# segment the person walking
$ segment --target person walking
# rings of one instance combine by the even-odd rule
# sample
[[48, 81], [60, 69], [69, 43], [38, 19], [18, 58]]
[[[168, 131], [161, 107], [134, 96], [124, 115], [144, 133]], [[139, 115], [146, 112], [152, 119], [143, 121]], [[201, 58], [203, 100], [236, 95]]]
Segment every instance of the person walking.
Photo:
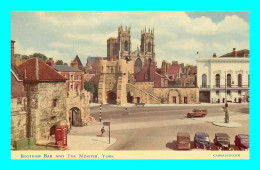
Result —
[[101, 130], [101, 137], [104, 137], [105, 130], [104, 127], [104, 125]]
[[129, 113], [127, 108], [125, 108], [125, 114], [128, 115]]

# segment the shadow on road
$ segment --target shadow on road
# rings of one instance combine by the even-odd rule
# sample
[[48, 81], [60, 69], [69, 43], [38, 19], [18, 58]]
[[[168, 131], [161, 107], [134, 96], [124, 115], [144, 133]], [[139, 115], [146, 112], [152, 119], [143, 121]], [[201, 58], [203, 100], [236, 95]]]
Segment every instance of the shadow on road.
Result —
[[170, 143], [169, 141], [166, 145], [167, 148], [174, 150], [177, 150], [176, 146], [177, 142], [178, 141], [174, 141]]
[[241, 110], [240, 108], [238, 112], [242, 113], [249, 114], [249, 108], [241, 108]]

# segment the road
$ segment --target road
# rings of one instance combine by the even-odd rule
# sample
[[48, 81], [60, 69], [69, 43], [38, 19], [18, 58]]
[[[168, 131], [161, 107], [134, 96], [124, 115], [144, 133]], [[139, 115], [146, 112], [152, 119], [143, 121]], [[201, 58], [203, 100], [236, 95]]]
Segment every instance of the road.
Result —
[[[214, 121], [223, 121], [224, 119], [223, 105], [215, 104], [204, 106], [187, 106], [183, 105], [173, 106], [155, 106], [151, 107], [147, 106], [138, 106], [128, 107], [129, 114], [125, 116], [125, 107], [121, 107], [113, 105], [103, 105], [102, 110], [102, 122], [107, 121], [111, 121], [111, 137], [116, 138], [117, 142], [106, 150], [176, 150], [176, 141], [177, 133], [181, 131], [185, 131], [190, 133], [192, 142], [195, 133], [200, 131], [208, 133], [212, 143], [215, 132], [224, 132], [229, 134], [231, 140], [231, 144], [234, 144], [234, 138], [236, 134], [240, 134], [242, 133], [249, 134], [249, 108], [248, 104], [235, 104], [229, 105], [230, 121], [240, 123], [243, 127], [234, 128], [219, 127], [211, 124]], [[97, 120], [97, 123], [81, 130], [78, 129], [77, 134], [80, 135], [98, 135], [103, 123], [99, 123], [99, 106], [91, 107], [91, 116]], [[186, 118], [186, 114], [194, 108], [202, 108], [208, 110], [208, 115], [204, 118]], [[106, 126], [106, 135], [108, 135], [108, 129]]]

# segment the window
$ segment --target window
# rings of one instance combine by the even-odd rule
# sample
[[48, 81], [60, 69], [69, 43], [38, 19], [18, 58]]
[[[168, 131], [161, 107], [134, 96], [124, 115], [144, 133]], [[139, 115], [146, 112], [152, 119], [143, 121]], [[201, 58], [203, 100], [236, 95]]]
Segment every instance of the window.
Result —
[[70, 85], [70, 89], [72, 92], [73, 88], [73, 84]]
[[76, 85], [76, 89], [78, 92], [78, 85]]
[[57, 105], [57, 100], [59, 99], [53, 99], [53, 107], [56, 107]]
[[218, 74], [216, 74], [216, 87], [220, 87], [220, 75]]
[[77, 80], [79, 80], [79, 75], [77, 75]]
[[227, 95], [230, 95], [231, 94], [230, 90], [227, 90]]
[[172, 79], [173, 77], [174, 76], [169, 76], [169, 79]]
[[149, 41], [148, 46], [148, 52], [151, 52], [151, 43]]
[[70, 78], [70, 80], [73, 80], [73, 75], [71, 75]]
[[238, 87], [242, 87], [242, 74], [238, 74]]
[[241, 90], [238, 90], [238, 95], [242, 96], [241, 95]]
[[111, 73], [115, 72], [114, 71], [113, 67], [112, 69], [111, 67]]
[[219, 90], [217, 90], [216, 93], [216, 95], [219, 95]]
[[128, 43], [129, 42], [125, 41], [124, 46], [124, 51], [128, 51]]
[[231, 87], [231, 74], [227, 74], [227, 87]]
[[207, 78], [206, 74], [203, 74], [202, 77], [202, 88], [206, 88], [207, 84]]

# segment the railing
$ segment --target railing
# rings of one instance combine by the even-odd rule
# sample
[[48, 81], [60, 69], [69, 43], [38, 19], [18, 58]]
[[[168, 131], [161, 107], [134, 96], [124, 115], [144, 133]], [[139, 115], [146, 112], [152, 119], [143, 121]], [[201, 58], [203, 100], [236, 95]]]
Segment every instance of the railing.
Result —
[[210, 85], [201, 85], [200, 88], [210, 88]]
[[[227, 85], [226, 88], [249, 88], [249, 86], [247, 85]], [[214, 85], [213, 88], [225, 88], [225, 85]]]

